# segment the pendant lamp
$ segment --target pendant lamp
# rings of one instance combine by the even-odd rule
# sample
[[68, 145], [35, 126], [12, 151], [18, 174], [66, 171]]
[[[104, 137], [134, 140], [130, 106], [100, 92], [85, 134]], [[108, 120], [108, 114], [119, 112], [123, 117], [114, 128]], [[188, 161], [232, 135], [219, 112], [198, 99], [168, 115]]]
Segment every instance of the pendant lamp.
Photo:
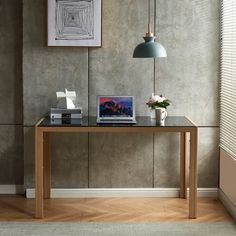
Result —
[[[150, 0], [148, 0], [148, 31], [144, 37], [143, 38], [145, 42], [141, 43], [142, 44], [137, 45], [133, 53], [133, 57], [136, 58], [162, 58], [167, 57], [167, 54], [165, 48], [159, 43], [155, 41], [156, 37], [153, 32], [151, 32], [150, 13]], [[155, 9], [154, 20], [156, 23], [156, 0], [154, 0], [154, 7]]]

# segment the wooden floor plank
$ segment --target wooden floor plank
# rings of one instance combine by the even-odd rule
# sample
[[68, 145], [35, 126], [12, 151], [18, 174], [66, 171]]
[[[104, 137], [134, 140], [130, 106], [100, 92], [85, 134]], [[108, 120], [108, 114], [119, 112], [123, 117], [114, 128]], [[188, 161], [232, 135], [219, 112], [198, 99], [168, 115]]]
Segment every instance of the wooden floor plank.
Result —
[[188, 219], [188, 201], [184, 199], [174, 198], [98, 198], [76, 199], [51, 199], [45, 200], [44, 208], [45, 212], [44, 219], [34, 219], [34, 199], [27, 199], [23, 196], [17, 195], [5, 196], [1, 195], [0, 198], [0, 221], [28, 221], [51, 222], [123, 222], [127, 223], [164, 222], [218, 222], [233, 221], [223, 206], [216, 198], [198, 198], [198, 218], [192, 220]]

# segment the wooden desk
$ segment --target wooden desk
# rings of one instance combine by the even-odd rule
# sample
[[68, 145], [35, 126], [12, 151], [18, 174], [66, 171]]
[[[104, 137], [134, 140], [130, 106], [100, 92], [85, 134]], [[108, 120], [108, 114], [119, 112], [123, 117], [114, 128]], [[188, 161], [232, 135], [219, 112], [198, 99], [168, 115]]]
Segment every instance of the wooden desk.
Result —
[[51, 192], [51, 139], [50, 134], [56, 132], [58, 133], [63, 132], [101, 132], [105, 133], [109, 132], [116, 133], [120, 132], [135, 133], [175, 132], [180, 133], [180, 198], [187, 198], [186, 173], [187, 167], [186, 162], [188, 150], [187, 133], [190, 133], [190, 148], [189, 179], [189, 218], [193, 219], [197, 217], [197, 150], [198, 130], [196, 125], [186, 117], [167, 117], [166, 119], [165, 126], [158, 126], [154, 120], [152, 120], [148, 117], [137, 117], [137, 125], [114, 125], [110, 124], [104, 125], [97, 125], [95, 117], [84, 117], [81, 124], [74, 122], [74, 124], [52, 124], [49, 118], [42, 118], [35, 126], [35, 199], [36, 203], [35, 208], [35, 218], [43, 218], [43, 199], [49, 199]]

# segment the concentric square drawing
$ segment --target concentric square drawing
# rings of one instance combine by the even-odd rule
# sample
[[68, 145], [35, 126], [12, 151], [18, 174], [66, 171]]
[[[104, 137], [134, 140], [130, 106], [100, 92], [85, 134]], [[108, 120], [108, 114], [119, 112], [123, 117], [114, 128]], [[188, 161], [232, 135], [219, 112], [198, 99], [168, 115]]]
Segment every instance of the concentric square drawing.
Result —
[[48, 0], [48, 46], [70, 46], [101, 47], [101, 0]]

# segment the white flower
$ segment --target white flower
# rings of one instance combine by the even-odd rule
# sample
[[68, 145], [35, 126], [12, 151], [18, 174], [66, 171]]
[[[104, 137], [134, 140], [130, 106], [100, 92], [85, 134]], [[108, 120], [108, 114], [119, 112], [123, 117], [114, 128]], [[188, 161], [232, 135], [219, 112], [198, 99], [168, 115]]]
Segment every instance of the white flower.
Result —
[[159, 102], [160, 103], [164, 101], [165, 99], [166, 101], [166, 98], [162, 96], [154, 95], [154, 93], [152, 93], [152, 95], [150, 99], [149, 100], [150, 104], [151, 103]]

